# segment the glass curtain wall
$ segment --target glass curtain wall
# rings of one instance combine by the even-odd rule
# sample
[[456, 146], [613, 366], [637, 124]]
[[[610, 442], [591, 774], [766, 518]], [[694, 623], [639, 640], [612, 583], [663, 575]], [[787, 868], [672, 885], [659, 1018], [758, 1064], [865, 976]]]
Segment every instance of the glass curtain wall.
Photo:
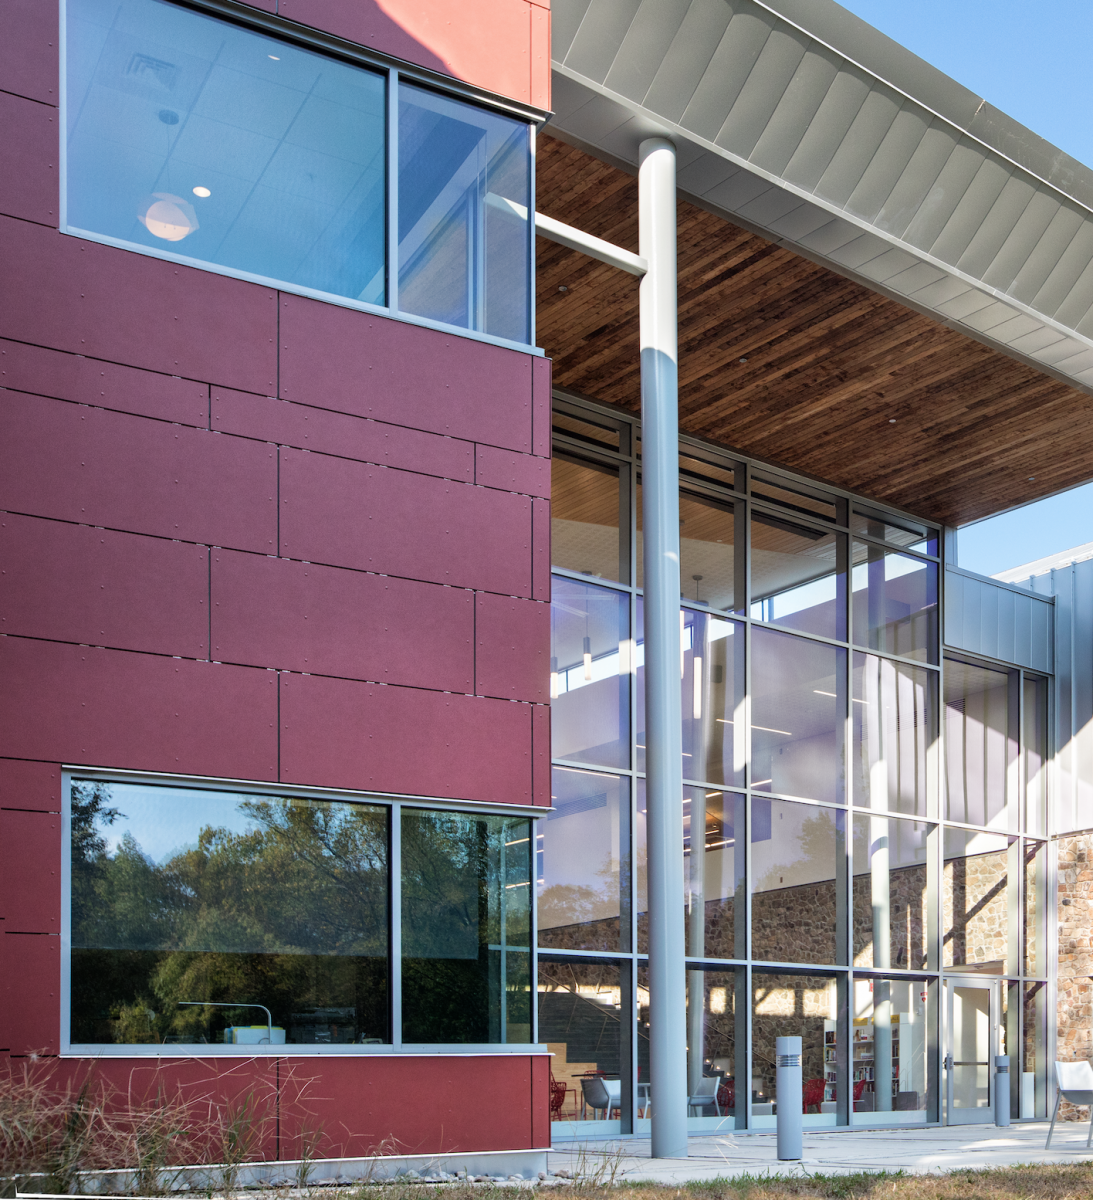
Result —
[[[680, 635], [689, 1120], [693, 1131], [774, 1127], [773, 1041], [783, 1034], [805, 1039], [805, 1127], [920, 1125], [941, 1119], [941, 973], [999, 968], [1015, 989], [1008, 1017], [1032, 1083], [1019, 1081], [1039, 1113], [1045, 1045], [1046, 853], [1034, 834], [1044, 833], [1047, 681], [978, 675], [979, 691], [966, 702], [978, 716], [955, 759], [943, 760], [940, 734], [952, 724], [950, 693], [964, 676], [942, 681], [939, 612], [941, 567], [938, 530], [683, 438], [680, 449], [681, 588]], [[645, 1131], [658, 1081], [649, 1077], [646, 902], [644, 656], [642, 615], [640, 426], [614, 412], [559, 394], [554, 416], [552, 694], [554, 810], [539, 826], [540, 947], [552, 964], [539, 979], [540, 1021], [557, 994], [560, 964], [592, 973], [602, 1011], [621, 1021], [618, 1062], [574, 1050], [567, 1059], [583, 1071], [553, 1115], [555, 1136], [580, 1135], [594, 1119], [616, 1133]], [[583, 1101], [594, 1077], [619, 1101], [604, 1109]]]
[[944, 668], [945, 820], [942, 902], [943, 962], [946, 970], [998, 979], [1003, 1012], [996, 1052], [1011, 1055], [1011, 1113], [1023, 1119], [1047, 1117], [1046, 1017], [1048, 994], [1048, 844], [1046, 840], [1047, 679], [1014, 667], [948, 656]]

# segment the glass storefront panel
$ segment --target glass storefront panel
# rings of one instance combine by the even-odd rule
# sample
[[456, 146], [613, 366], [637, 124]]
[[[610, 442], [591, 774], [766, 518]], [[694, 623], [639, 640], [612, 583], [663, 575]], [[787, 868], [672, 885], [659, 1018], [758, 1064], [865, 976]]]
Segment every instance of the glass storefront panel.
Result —
[[537, 822], [536, 846], [539, 946], [557, 949], [582, 950], [629, 950], [629, 874], [623, 869], [624, 847], [629, 847], [629, 778], [562, 767], [555, 767], [552, 773], [552, 811]]
[[832, 965], [844, 962], [839, 923], [838, 880], [845, 857], [846, 814], [841, 810], [752, 796], [751, 803], [752, 875], [751, 882], [752, 958], [759, 960]]
[[846, 639], [846, 599], [845, 537], [759, 509], [752, 509], [751, 521], [751, 617], [786, 628], [838, 639]]
[[400, 82], [398, 146], [398, 240], [399, 306], [402, 311], [524, 343], [529, 337], [530, 141], [526, 123], [429, 90]]
[[839, 508], [843, 502], [821, 495], [816, 495], [785, 480], [764, 477], [753, 471], [751, 492], [756, 498], [777, 504], [789, 513], [819, 518], [833, 523], [838, 521]]
[[401, 826], [402, 874], [402, 1034], [405, 1043], [528, 1043], [531, 1037], [530, 994], [530, 824], [528, 820], [403, 808]]
[[[1043, 1120], [1048, 1117], [1048, 1075], [1049, 1065], [1047, 1057], [1048, 1034], [1048, 991], [1046, 983], [1038, 981], [1024, 984], [1023, 1009], [1023, 1039], [1021, 1052], [1020, 1101], [1015, 1108], [1023, 1119], [1033, 1118]], [[1011, 1071], [1016, 1058], [1011, 1052]]]
[[927, 1054], [928, 981], [907, 978], [855, 977], [850, 1067], [855, 1125], [909, 1125], [926, 1123], [929, 1097], [929, 1066]]
[[1023, 854], [1022, 913], [1023, 973], [1032, 976], [1046, 976], [1048, 967], [1046, 925], [1047, 903], [1047, 843], [1025, 840]]
[[696, 958], [730, 959], [744, 956], [745, 938], [744, 920], [745, 908], [743, 891], [746, 858], [744, 837], [746, 803], [743, 795], [713, 791], [700, 787], [685, 787], [684, 792], [684, 834], [686, 926], [686, 954]]
[[949, 820], [1001, 829], [1011, 828], [1013, 815], [1007, 801], [1007, 771], [1017, 755], [1016, 740], [1011, 738], [1010, 704], [1011, 672], [949, 659], [945, 665], [945, 684], [946, 814]]
[[806, 1129], [836, 1126], [836, 1083], [826, 1078], [836, 1054], [840, 1012], [836, 979], [828, 976], [756, 971], [753, 975], [751, 1098], [751, 1127], [758, 1130], [775, 1129], [777, 1116], [775, 1039], [782, 1036], [799, 1036], [802, 1040], [803, 1122]]
[[1048, 740], [1047, 727], [1047, 680], [1026, 675], [1023, 681], [1023, 744], [1026, 799], [1025, 804], [1025, 828], [1029, 833], [1042, 835], [1047, 834], [1046, 813]]
[[884, 541], [896, 547], [933, 555], [937, 554], [937, 538], [933, 531], [908, 519], [878, 512], [855, 503], [850, 522], [851, 532]]
[[[727, 612], [734, 611], [743, 598], [736, 596], [736, 515], [732, 502], [694, 491], [681, 490], [679, 498], [680, 514], [680, 564], [681, 598]], [[637, 541], [637, 586], [643, 586], [643, 525], [642, 486], [637, 487], [636, 521]]]
[[929, 790], [928, 752], [937, 735], [937, 673], [855, 650], [853, 657], [853, 689], [852, 702], [854, 803], [858, 806], [889, 810], [917, 816], [926, 816]]
[[135, 248], [164, 252], [354, 300], [385, 305], [386, 135], [384, 75], [185, 8], [152, 0], [130, 0], [109, 4], [72, 0], [67, 6], [67, 93], [70, 124], [67, 151], [67, 216], [72, 228], [114, 238]]
[[925, 823], [878, 816], [855, 814], [853, 820], [853, 963], [859, 967], [918, 969], [927, 968], [928, 943], [927, 864], [928, 835], [931, 827]]
[[752, 627], [751, 784], [755, 789], [843, 804], [845, 796], [845, 770], [846, 654], [845, 650], [772, 630]]
[[355, 1044], [388, 1042], [388, 816], [385, 808], [360, 804], [138, 784], [74, 781], [71, 793], [71, 1042], [107, 1044]]
[[881, 652], [933, 663], [937, 661], [938, 627], [938, 564], [894, 552], [875, 545], [854, 541], [853, 546], [853, 639], [856, 644]]
[[629, 1010], [623, 1001], [626, 966], [618, 963], [581, 960], [560, 961], [539, 958], [538, 998], [539, 1040], [553, 1056], [550, 1060], [550, 1117], [553, 1137], [619, 1132], [624, 1091], [629, 1091]]
[[629, 710], [630, 652], [628, 598], [625, 594], [556, 576], [552, 581], [551, 622], [551, 724], [553, 757], [599, 766], [625, 767], [629, 765]]
[[[744, 675], [744, 628], [740, 624], [691, 609], [682, 609], [681, 613], [683, 654], [682, 687], [682, 741], [684, 778], [740, 786], [744, 783], [746, 734], [743, 719]], [[644, 728], [644, 666], [639, 669], [639, 730]], [[638, 754], [639, 769], [644, 769], [644, 738], [642, 734]]]
[[1010, 849], [1017, 841], [1002, 835], [947, 827], [944, 832], [943, 909], [943, 959], [945, 967], [962, 968], [990, 975], [1004, 975], [1008, 968], [1010, 921], [1009, 903]]
[[746, 978], [744, 969], [722, 970], [689, 968], [687, 972], [688, 1119], [691, 1132], [714, 1132], [742, 1127], [746, 1095], [742, 1094], [739, 1110], [736, 1103], [737, 1065], [737, 1046], [743, 1060], [746, 1041]]
[[575, 456], [556, 449], [551, 462], [551, 556], [553, 566], [592, 577], [623, 582], [629, 533], [625, 527], [620, 542], [620, 480], [617, 466]]

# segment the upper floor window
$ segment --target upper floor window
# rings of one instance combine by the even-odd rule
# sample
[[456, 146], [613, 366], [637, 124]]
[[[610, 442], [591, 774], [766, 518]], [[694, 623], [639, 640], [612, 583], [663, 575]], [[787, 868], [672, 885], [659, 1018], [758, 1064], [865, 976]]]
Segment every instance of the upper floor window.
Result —
[[[66, 230], [310, 294], [382, 308], [524, 344], [530, 340], [530, 129], [525, 121], [400, 81], [396, 73], [353, 64], [160, 0], [70, 0], [67, 7]], [[397, 112], [398, 137], [391, 146], [387, 134]], [[397, 244], [398, 269], [388, 259]]]

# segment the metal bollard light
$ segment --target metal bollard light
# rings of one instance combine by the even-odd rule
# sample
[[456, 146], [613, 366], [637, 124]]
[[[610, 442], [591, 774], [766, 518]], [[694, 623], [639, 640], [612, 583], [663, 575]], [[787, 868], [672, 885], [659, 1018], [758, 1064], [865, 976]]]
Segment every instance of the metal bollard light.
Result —
[[995, 1079], [994, 1105], [995, 1125], [1001, 1127], [1008, 1127], [1011, 1123], [1010, 1068], [1009, 1055], [997, 1055], [995, 1059], [996, 1074]]
[[777, 1155], [779, 1161], [801, 1160], [803, 1151], [802, 1132], [803, 1128], [802, 1037], [777, 1037], [776, 1044]]

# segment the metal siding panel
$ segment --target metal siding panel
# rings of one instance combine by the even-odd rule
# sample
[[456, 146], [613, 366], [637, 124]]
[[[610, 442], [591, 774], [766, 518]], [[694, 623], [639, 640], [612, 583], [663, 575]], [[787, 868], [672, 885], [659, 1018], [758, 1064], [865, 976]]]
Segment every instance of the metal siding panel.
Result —
[[998, 632], [1000, 625], [999, 598], [997, 590], [976, 581], [974, 585], [977, 595], [980, 616], [976, 639], [976, 650], [994, 657], [1005, 657], [998, 654], [999, 643]]
[[59, 1051], [58, 1034], [60, 1023], [60, 937], [13, 933], [9, 935], [0, 934], [0, 1040], [14, 1055], [57, 1055]]
[[617, 51], [639, 8], [640, 0], [592, 0], [567, 50], [564, 61], [567, 67], [599, 83], [603, 83], [615, 59]]
[[975, 238], [996, 201], [1013, 174], [1013, 168], [992, 158], [981, 156], [979, 169], [957, 202], [944, 228], [931, 246], [927, 248], [932, 256], [946, 262], [955, 263]]
[[949, 126], [936, 119], [927, 128], [904, 170], [876, 215], [876, 226], [898, 236], [904, 236], [910, 224], [931, 196], [939, 176], [952, 155], [957, 145], [957, 139]]
[[891, 125], [847, 202], [847, 208], [858, 216], [875, 221], [924, 139], [929, 127], [929, 119], [918, 107], [906, 102], [895, 115]]
[[743, 158], [749, 158], [777, 108], [804, 55], [808, 40], [805, 35], [791, 29], [775, 27], [764, 45], [761, 53], [715, 139], [716, 144]]
[[675, 38], [665, 54], [663, 62], [652, 82], [645, 98], [646, 108], [673, 121], [679, 121], [693, 97], [722, 41], [736, 6], [721, 0], [693, 0]]
[[690, 0], [642, 0], [629, 26], [605, 80], [606, 87], [637, 102], [643, 101], [688, 11]]
[[1030, 305], [1049, 316], [1057, 316], [1058, 310], [1093, 263], [1093, 223], [1083, 217], [1080, 225], [1062, 248], [1057, 261], [1042, 284], [1031, 297]]
[[475, 597], [475, 691], [477, 695], [544, 704], [550, 702], [549, 683], [550, 605], [546, 602], [477, 593]]
[[284, 782], [438, 796], [490, 803], [530, 803], [532, 778], [531, 733], [533, 706], [508, 701], [294, 674], [283, 676], [281, 707], [281, 777]]
[[595, 95], [570, 117], [566, 126], [567, 131], [593, 145], [598, 145], [601, 140], [612, 132], [633, 119], [633, 115], [626, 107], [607, 97], [600, 95]]
[[1032, 317], [1021, 313], [992, 328], [991, 333], [992, 338], [1007, 345], [1011, 346], [1018, 339], [1043, 328], [1040, 322]]
[[553, 120], [555, 124], [564, 124], [567, 129], [568, 123], [589, 101], [589, 93], [579, 82], [559, 73], [552, 73], [551, 103], [553, 110]]
[[894, 93], [874, 85], [834, 155], [828, 167], [816, 185], [816, 193], [831, 202], [846, 206], [850, 196], [859, 183], [891, 128], [900, 108], [900, 98]]
[[591, 0], [553, 0], [551, 7], [551, 55], [557, 61], [563, 62], [591, 5]]
[[1076, 818], [1084, 829], [1093, 824], [1093, 618], [1093, 559], [1074, 565], [1073, 627], [1074, 631], [1073, 701], [1074, 708], [1072, 715], [1075, 742]]
[[61, 815], [56, 813], [0, 810], [0, 930], [4, 934], [59, 934], [61, 911]]
[[909, 296], [926, 305], [934, 306], [954, 300], [959, 297], [975, 291], [971, 286], [961, 280], [945, 275], [941, 280], [925, 286], [914, 292], [908, 292]]
[[14, 759], [0, 759], [0, 807], [28, 811], [60, 813], [62, 801], [60, 768], [55, 764]]
[[987, 332], [1009, 321], [1014, 316], [1014, 310], [1001, 301], [994, 301], [962, 318], [964, 324], [980, 332]]
[[957, 142], [926, 197], [904, 232], [904, 239], [923, 250], [930, 250], [951, 218], [967, 188], [983, 164], [983, 154], [979, 145], [961, 137]]
[[1093, 349], [1084, 346], [1078, 353], [1063, 359], [1057, 360], [1055, 365], [1058, 370], [1071, 374], [1075, 374], [1093, 367]]
[[947, 277], [944, 271], [929, 264], [916, 261], [914, 265], [887, 280], [887, 286], [906, 296], [909, 296], [922, 289]]
[[819, 253], [831, 256], [837, 249], [847, 245], [861, 235], [860, 228], [841, 218], [834, 217], [800, 241], [802, 245]]
[[711, 61], [680, 120], [682, 126], [711, 142], [723, 127], [728, 114], [749, 77], [777, 21], [769, 13], [744, 10], [734, 13]]
[[962, 577], [951, 571], [947, 571], [945, 577], [945, 602], [943, 639], [946, 644], [955, 647], [963, 647], [963, 602], [964, 590]]
[[24, 97], [52, 107], [58, 103], [58, 6], [41, 0], [7, 0], [4, 9], [4, 35], [0, 40], [0, 90]]
[[780, 219], [799, 208], [801, 204], [799, 198], [781, 188], [773, 186], [738, 210], [739, 216], [769, 229]]
[[869, 94], [870, 78], [844, 60], [833, 57], [837, 70], [829, 88], [793, 155], [786, 166], [784, 174], [788, 181], [807, 190], [814, 190], [830, 164]]
[[818, 206], [808, 202], [803, 202], [771, 225], [771, 230], [781, 236], [794, 241], [801, 241], [831, 222], [831, 214]]
[[1063, 339], [1064, 335], [1057, 330], [1040, 323], [1035, 330], [1011, 341], [1010, 348], [1021, 353], [1032, 355], [1045, 349]]
[[[0, 91], [0, 126], [5, 132], [5, 169], [0, 175], [0, 213], [25, 220], [55, 227], [58, 215], [58, 180], [55, 165], [57, 150], [57, 109]], [[11, 36], [10, 26], [6, 25], [6, 36]]]
[[1086, 348], [1082, 343], [1071, 337], [1064, 337], [1063, 339], [1036, 352], [1032, 356], [1037, 360], [1053, 367], [1058, 362], [1072, 357]]
[[867, 278], [879, 283], [886, 283], [890, 278], [906, 271], [914, 265], [917, 261], [913, 255], [903, 250], [892, 248], [859, 268], [862, 274]]
[[677, 183], [680, 189], [699, 197], [704, 197], [712, 190], [744, 169], [710, 152], [704, 154], [682, 169], [677, 177]]
[[1081, 319], [1074, 323], [1073, 327], [1075, 332], [1085, 337], [1093, 337], [1093, 307], [1091, 307]]
[[482, 445], [475, 447], [475, 483], [481, 486], [550, 499], [550, 459], [521, 454]]
[[991, 590], [997, 592], [998, 622], [995, 635], [997, 650], [996, 657], [1008, 662], [1015, 663], [1022, 662], [1018, 655], [1018, 629], [1020, 618], [1018, 610], [1018, 597], [1008, 589], [996, 588]]
[[707, 194], [709, 200], [731, 212], [737, 212], [742, 207], [773, 187], [765, 178], [744, 169]]
[[968, 316], [998, 302], [980, 292], [975, 289], [970, 288], [952, 299], [933, 306], [940, 312], [957, 320], [964, 320]]
[[889, 243], [870, 233], [862, 233], [855, 240], [841, 247], [831, 255], [833, 260], [855, 270], [883, 254], [890, 248]]
[[161, 537], [149, 537], [6, 513], [0, 519], [0, 628], [5, 634], [193, 658], [208, 658], [208, 549]]
[[984, 218], [957, 262], [958, 268], [977, 278], [982, 278], [994, 261], [1003, 245], [1026, 211], [1035, 194], [1035, 190], [1027, 178], [1013, 172]]
[[775, 174], [781, 174], [800, 145], [803, 137], [836, 76], [838, 69], [838, 60], [829, 50], [813, 42], [808, 44], [803, 56], [751, 154], [752, 162]]
[[999, 249], [992, 263], [983, 273], [982, 278], [986, 284], [1003, 290], [1010, 289], [1025, 265], [1040, 252], [1043, 236], [1060, 210], [1061, 205], [1056, 195], [1035, 187], [1028, 205]]

